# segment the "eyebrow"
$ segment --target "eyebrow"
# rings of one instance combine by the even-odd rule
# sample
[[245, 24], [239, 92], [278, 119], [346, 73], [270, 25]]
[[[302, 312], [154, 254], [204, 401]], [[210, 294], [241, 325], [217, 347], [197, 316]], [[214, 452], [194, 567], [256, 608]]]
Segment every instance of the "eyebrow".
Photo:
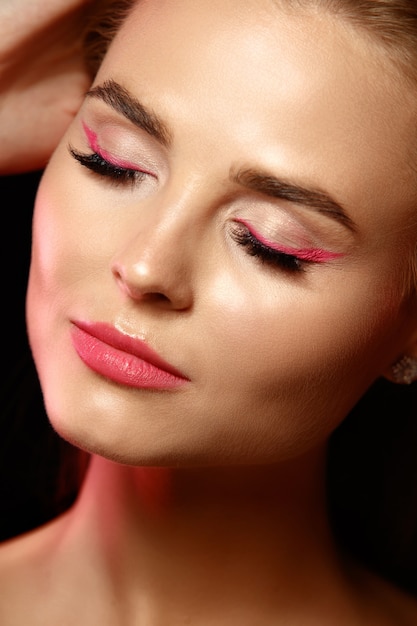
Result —
[[269, 197], [281, 199], [302, 206], [312, 208], [337, 220], [354, 233], [357, 229], [355, 224], [342, 205], [325, 192], [319, 190], [301, 186], [282, 179], [247, 168], [248, 169], [242, 169], [232, 175], [232, 180], [242, 186], [249, 189]]
[[[334, 218], [352, 231], [356, 233], [356, 226], [341, 204], [333, 199], [330, 195], [320, 190], [304, 187], [276, 177], [250, 168], [246, 168], [230, 174], [232, 181], [244, 187], [269, 197], [285, 200], [304, 207], [309, 207]], [[101, 100], [122, 115], [136, 126], [149, 134], [167, 148], [172, 142], [172, 136], [169, 128], [157, 115], [138, 100], [125, 88], [114, 80], [110, 79], [101, 84], [94, 87], [86, 93], [86, 97], [95, 98]]]
[[167, 126], [157, 117], [155, 113], [145, 106], [129, 93], [129, 91], [113, 80], [107, 80], [103, 84], [94, 87], [86, 93], [86, 97], [96, 98], [104, 102], [126, 118], [136, 126], [145, 131], [160, 142], [163, 146], [169, 146], [171, 142], [171, 134]]

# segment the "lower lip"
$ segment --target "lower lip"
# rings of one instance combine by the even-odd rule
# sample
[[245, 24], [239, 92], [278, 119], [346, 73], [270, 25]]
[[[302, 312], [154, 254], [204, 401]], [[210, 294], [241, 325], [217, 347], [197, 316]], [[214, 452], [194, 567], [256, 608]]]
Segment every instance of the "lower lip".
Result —
[[93, 371], [114, 382], [128, 387], [146, 389], [172, 389], [182, 386], [188, 381], [158, 368], [146, 361], [109, 345], [74, 325], [71, 331], [71, 338], [76, 352], [85, 365]]

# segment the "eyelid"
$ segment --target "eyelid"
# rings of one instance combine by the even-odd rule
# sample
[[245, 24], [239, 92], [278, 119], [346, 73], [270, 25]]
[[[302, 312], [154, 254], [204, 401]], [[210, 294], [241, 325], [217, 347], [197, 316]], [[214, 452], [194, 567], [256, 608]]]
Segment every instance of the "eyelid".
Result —
[[136, 165], [123, 159], [117, 158], [101, 147], [98, 141], [97, 133], [95, 133], [83, 120], [82, 125], [89, 146], [92, 151], [100, 156], [103, 160], [117, 168], [141, 172], [150, 176], [156, 177], [154, 173], [145, 167]]
[[262, 235], [249, 223], [247, 221], [240, 218], [235, 218], [235, 222], [242, 224], [250, 233], [254, 237], [263, 245], [279, 253], [296, 257], [302, 261], [314, 263], [323, 263], [343, 257], [344, 254], [325, 250], [321, 248], [312, 247], [304, 248], [295, 248], [275, 243], [268, 240]]
[[116, 184], [126, 185], [128, 184], [134, 186], [141, 183], [147, 176], [146, 173], [139, 170], [128, 169], [115, 166], [103, 159], [98, 153], [94, 152], [86, 154], [81, 153], [76, 150], [70, 145], [68, 145], [69, 152], [76, 161], [96, 175], [103, 179], [107, 179]]
[[250, 256], [258, 258], [263, 263], [274, 267], [279, 270], [289, 271], [295, 274], [300, 274], [304, 272], [307, 262], [299, 259], [295, 256], [283, 253], [266, 246], [262, 243], [240, 222], [235, 222], [231, 232], [232, 237], [237, 243], [245, 248]]

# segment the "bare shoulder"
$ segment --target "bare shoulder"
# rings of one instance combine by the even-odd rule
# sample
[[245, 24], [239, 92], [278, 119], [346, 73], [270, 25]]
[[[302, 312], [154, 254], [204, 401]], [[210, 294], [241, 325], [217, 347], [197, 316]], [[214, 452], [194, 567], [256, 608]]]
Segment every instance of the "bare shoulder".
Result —
[[36, 560], [36, 555], [44, 549], [47, 545], [55, 540], [64, 519], [63, 516], [23, 534], [12, 538], [0, 543], [0, 577], [6, 576], [15, 571], [21, 571], [25, 564], [29, 564]]
[[48, 579], [48, 564], [43, 557], [48, 552], [52, 554], [59, 538], [61, 525], [63, 520], [60, 518], [39, 528], [14, 538], [8, 540], [0, 544], [0, 624], [6, 626], [14, 624], [18, 625], [26, 623], [35, 623], [33, 613], [31, 618], [30, 612], [36, 604], [36, 598], [39, 594], [39, 588], [46, 584]]

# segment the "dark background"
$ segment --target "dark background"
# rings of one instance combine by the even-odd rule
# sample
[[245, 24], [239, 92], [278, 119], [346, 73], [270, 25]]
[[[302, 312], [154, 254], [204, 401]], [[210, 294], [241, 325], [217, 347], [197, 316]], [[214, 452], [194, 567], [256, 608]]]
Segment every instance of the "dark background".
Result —
[[0, 193], [2, 208], [2, 298], [1, 315], [2, 343], [1, 347], [2, 365], [0, 392], [0, 541], [29, 530], [50, 519], [70, 505], [75, 495], [79, 476], [71, 468], [77, 453], [57, 436], [51, 427], [45, 413], [41, 391], [31, 355], [25, 327], [25, 297], [30, 258], [32, 213], [37, 186], [41, 176], [41, 171], [28, 174], [0, 177]]

